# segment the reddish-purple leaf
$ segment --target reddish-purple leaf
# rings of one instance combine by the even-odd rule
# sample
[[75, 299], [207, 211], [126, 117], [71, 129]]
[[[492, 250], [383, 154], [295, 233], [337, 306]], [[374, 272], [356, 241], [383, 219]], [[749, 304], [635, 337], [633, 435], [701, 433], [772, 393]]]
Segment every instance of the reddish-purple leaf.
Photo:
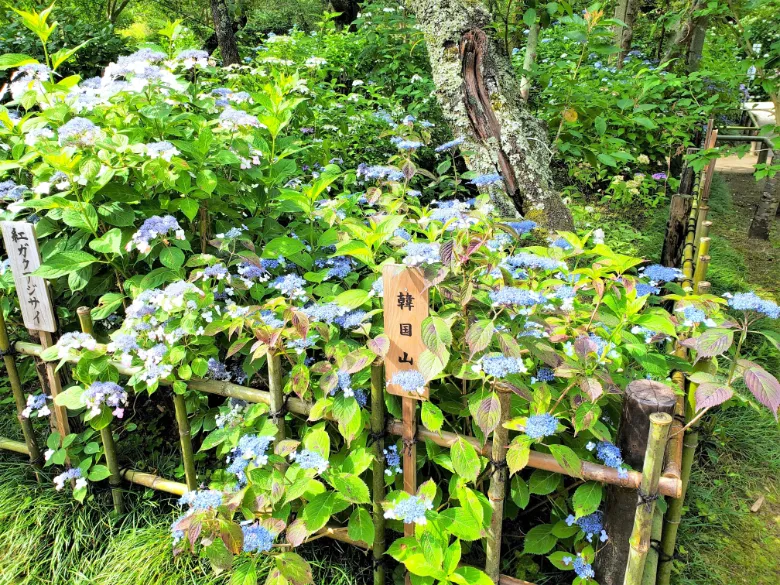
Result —
[[501, 416], [501, 407], [497, 394], [493, 393], [482, 400], [481, 399], [475, 415], [475, 421], [486, 437], [498, 426]]
[[595, 342], [586, 336], [581, 336], [576, 339], [574, 344], [574, 348], [576, 353], [582, 359], [586, 358], [589, 353], [598, 354], [598, 347]]
[[595, 378], [583, 378], [580, 382], [580, 387], [590, 398], [592, 402], [596, 402], [603, 393], [603, 388], [600, 382]]
[[727, 386], [715, 383], [707, 382], [699, 385], [695, 392], [695, 403], [697, 412], [703, 409], [713, 407], [723, 403], [730, 399], [733, 395], [732, 389]]
[[368, 341], [368, 346], [371, 351], [376, 355], [381, 358], [385, 357], [389, 351], [390, 347], [390, 341], [386, 334], [381, 334], [376, 337]]
[[466, 341], [470, 349], [471, 356], [485, 349], [489, 345], [495, 330], [493, 322], [487, 319], [474, 322], [469, 328], [466, 334]]
[[731, 345], [733, 341], [733, 331], [719, 328], [706, 330], [702, 335], [695, 338], [696, 342], [694, 348], [697, 353], [696, 360], [713, 357], [724, 353]]
[[440, 250], [440, 255], [441, 261], [444, 266], [449, 266], [453, 260], [454, 240], [449, 240], [441, 245]]
[[308, 535], [308, 531], [303, 520], [297, 519], [288, 526], [286, 533], [286, 540], [294, 547], [300, 546], [304, 541]]
[[760, 403], [769, 408], [775, 418], [779, 418], [777, 412], [780, 407], [780, 382], [771, 374], [759, 366], [754, 364], [746, 369], [743, 375], [745, 383], [748, 388]]

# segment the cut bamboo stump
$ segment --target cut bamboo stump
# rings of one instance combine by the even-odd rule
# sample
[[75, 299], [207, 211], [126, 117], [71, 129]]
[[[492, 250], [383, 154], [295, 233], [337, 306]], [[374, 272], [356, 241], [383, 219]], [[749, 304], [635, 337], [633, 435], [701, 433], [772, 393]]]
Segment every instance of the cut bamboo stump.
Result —
[[636, 498], [636, 509], [634, 519], [634, 524], [629, 541], [630, 545], [624, 580], [624, 585], [641, 585], [649, 548], [656, 500], [658, 496], [658, 488], [666, 441], [673, 418], [669, 413], [659, 412], [650, 415], [650, 429], [643, 467], [643, 480]]
[[[674, 390], [665, 385], [651, 380], [639, 380], [630, 383], [626, 389], [620, 426], [616, 443], [623, 455], [624, 462], [635, 469], [643, 467], [650, 429], [650, 415], [657, 413], [673, 414], [677, 400]], [[612, 485], [606, 489], [606, 503], [605, 526], [609, 539], [596, 557], [595, 566], [596, 578], [600, 585], [623, 585], [626, 567], [629, 555], [629, 539], [632, 532], [637, 500], [636, 490]], [[643, 474], [642, 483], [646, 479]]]

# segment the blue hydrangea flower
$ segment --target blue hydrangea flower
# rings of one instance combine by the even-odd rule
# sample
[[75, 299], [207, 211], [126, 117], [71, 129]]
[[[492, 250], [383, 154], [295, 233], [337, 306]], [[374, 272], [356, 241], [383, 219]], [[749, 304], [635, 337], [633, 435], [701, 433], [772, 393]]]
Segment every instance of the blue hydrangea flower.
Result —
[[552, 369], [543, 367], [537, 369], [536, 374], [531, 379], [531, 383], [540, 382], [551, 382], [555, 380], [555, 375]]
[[493, 306], [519, 306], [528, 307], [545, 303], [546, 299], [543, 295], [534, 291], [512, 287], [503, 287], [496, 291], [491, 291], [489, 295], [492, 301]]
[[274, 440], [274, 436], [261, 436], [250, 434], [241, 437], [237, 446], [231, 452], [229, 458], [231, 463], [227, 471], [236, 475], [240, 484], [246, 483], [246, 478], [245, 471], [250, 463], [257, 467], [261, 467], [268, 463], [267, 449]]
[[594, 536], [597, 536], [601, 542], [607, 542], [608, 536], [603, 525], [603, 513], [599, 511], [579, 518], [570, 515], [566, 520], [567, 525], [570, 526], [577, 524], [586, 535], [587, 542], [592, 542]]
[[440, 251], [440, 247], [439, 243], [408, 243], [401, 251], [406, 255], [402, 262], [408, 266], [417, 266], [425, 264], [435, 264], [441, 262]]
[[395, 146], [401, 150], [415, 150], [421, 147], [423, 143], [419, 141], [410, 140], [399, 137], [394, 137], [390, 140]]
[[573, 563], [573, 567], [579, 578], [586, 579], [591, 579], [596, 576], [591, 564], [586, 563], [581, 554], [579, 554], [573, 559], [569, 556], [563, 557], [562, 562], [567, 566]]
[[396, 237], [399, 237], [407, 241], [411, 241], [412, 237], [406, 230], [402, 228], [399, 228], [395, 230], [393, 235]]
[[179, 154], [179, 152], [172, 143], [165, 141], [159, 141], [157, 142], [149, 143], [144, 145], [146, 153], [151, 159], [159, 158], [164, 160], [170, 162], [173, 156]]
[[397, 385], [407, 392], [415, 392], [419, 394], [424, 394], [426, 381], [424, 376], [417, 370], [396, 371], [391, 380], [391, 384]]
[[538, 227], [538, 225], [536, 222], [529, 220], [524, 220], [519, 222], [506, 222], [505, 224], [514, 230], [517, 234], [519, 236], [530, 232]]
[[625, 480], [628, 476], [628, 471], [623, 465], [622, 455], [619, 447], [608, 441], [601, 441], [597, 444], [590, 443], [585, 447], [589, 450], [596, 450], [596, 457], [600, 460], [607, 466], [617, 469], [620, 478]]
[[208, 375], [212, 380], [229, 381], [231, 377], [226, 365], [217, 359], [212, 357], [207, 361], [208, 371]]
[[528, 253], [520, 253], [506, 258], [502, 261], [502, 265], [512, 268], [527, 268], [547, 270], [548, 271], [561, 269], [566, 267], [564, 262], [551, 258]]
[[505, 378], [507, 375], [528, 372], [521, 358], [509, 357], [500, 355], [498, 356], [484, 356], [476, 367], [481, 369], [485, 374], [498, 378]]
[[182, 240], [186, 238], [183, 231], [177, 221], [172, 215], [166, 216], [153, 216], [145, 220], [141, 227], [132, 237], [126, 248], [127, 252], [131, 250], [135, 247], [142, 253], [148, 253], [151, 249], [150, 242], [157, 238], [166, 239], [172, 232], [176, 239]]
[[75, 489], [79, 489], [81, 487], [86, 487], [86, 479], [82, 478], [82, 473], [80, 468], [71, 468], [53, 478], [56, 490], [58, 491], [62, 490], [66, 481], [77, 479]]
[[7, 180], [0, 183], [0, 199], [7, 201], [16, 202], [22, 199], [25, 193], [29, 191], [29, 189], [22, 185], [18, 185], [12, 180]]
[[203, 272], [204, 278], [213, 278], [217, 280], [221, 280], [227, 278], [229, 281], [229, 272], [226, 266], [222, 263], [218, 263], [211, 266], [206, 267]]
[[349, 257], [343, 256], [336, 256], [338, 257], [329, 258], [325, 260], [319, 260], [314, 264], [318, 268], [329, 267], [324, 280], [328, 280], [332, 278], [343, 279], [353, 272], [355, 266], [353, 262]]
[[178, 501], [180, 506], [188, 505], [192, 511], [202, 511], [216, 508], [222, 504], [223, 496], [222, 492], [215, 490], [194, 490], [186, 492]]
[[318, 474], [321, 474], [327, 470], [329, 466], [329, 462], [321, 455], [317, 452], [305, 449], [303, 449], [300, 453], [294, 452], [290, 454], [290, 459], [299, 465], [304, 469], [316, 469]]
[[276, 317], [274, 313], [270, 310], [262, 310], [259, 314], [261, 321], [267, 326], [272, 329], [281, 329], [284, 325], [284, 321]]
[[82, 147], [94, 145], [98, 139], [103, 135], [102, 130], [91, 121], [85, 118], [79, 117], [75, 117], [59, 128], [58, 132], [59, 136], [59, 144], [62, 146], [80, 146]]
[[361, 326], [367, 317], [367, 312], [362, 310], [355, 310], [347, 313], [334, 319], [334, 323], [335, 323], [344, 329], [355, 329]]
[[639, 270], [645, 277], [649, 279], [652, 285], [656, 285], [660, 283], [668, 282], [680, 279], [684, 276], [681, 270], [677, 268], [667, 267], [657, 264], [645, 267]]
[[469, 184], [479, 187], [486, 186], [498, 183], [504, 181], [501, 175], [497, 173], [493, 173], [491, 174], [486, 174], [478, 176], [469, 181]]
[[274, 541], [274, 537], [268, 529], [255, 522], [243, 523], [241, 527], [243, 535], [243, 551], [251, 553], [254, 552], [265, 552], [271, 550]]
[[372, 291], [378, 296], [383, 296], [384, 292], [383, 279], [381, 276], [375, 280], [372, 284]]
[[558, 424], [558, 419], [552, 415], [547, 413], [543, 414], [528, 416], [525, 431], [527, 435], [534, 439], [539, 439], [548, 436], [552, 436], [557, 432]]
[[459, 137], [455, 139], [440, 145], [435, 148], [435, 152], [440, 153], [457, 147], [464, 143], [465, 139], [463, 137]]
[[320, 304], [312, 304], [302, 309], [302, 310], [310, 320], [329, 324], [333, 323], [337, 318], [341, 317], [347, 313], [348, 309], [342, 307], [335, 303], [331, 302], [332, 303]]
[[258, 118], [241, 110], [238, 110], [231, 107], [226, 107], [219, 116], [219, 128], [230, 130], [236, 130], [252, 128], [265, 128], [265, 125], [259, 122]]
[[769, 300], [762, 299], [753, 292], [739, 293], [732, 295], [728, 293], [724, 295], [728, 300], [728, 304], [732, 309], [744, 311], [752, 311], [761, 313], [772, 319], [776, 319], [780, 318], [780, 307], [775, 303]]
[[385, 471], [385, 475], [392, 476], [402, 472], [401, 463], [401, 457], [395, 445], [391, 445], [386, 448], [383, 451], [386, 466]]
[[403, 181], [404, 177], [403, 172], [395, 168], [379, 165], [369, 166], [362, 162], [357, 168], [356, 175], [358, 179], [367, 180], [379, 180], [386, 179], [392, 181]]
[[99, 416], [103, 404], [112, 410], [113, 414], [119, 418], [123, 418], [124, 408], [128, 402], [128, 395], [123, 387], [113, 382], [101, 382], [97, 381], [92, 383], [83, 395], [84, 403], [90, 410], [92, 416]]
[[433, 506], [432, 502], [417, 496], [409, 496], [409, 497], [390, 504], [386, 504], [385, 518], [402, 520], [405, 524], [412, 524], [425, 525], [427, 521], [425, 514], [427, 510], [431, 510]]
[[551, 247], [556, 247], [565, 250], [570, 250], [574, 248], [564, 237], [559, 237], [550, 242]]
[[270, 277], [270, 275], [265, 267], [261, 266], [257, 266], [245, 261], [237, 266], [238, 275], [247, 287], [251, 287], [256, 282], [266, 282]]
[[271, 287], [279, 291], [284, 295], [292, 299], [299, 298], [306, 298], [306, 292], [303, 287], [305, 286], [306, 282], [303, 278], [295, 274], [288, 274], [283, 276], [278, 277], [271, 283]]
[[656, 295], [660, 294], [661, 289], [655, 286], [649, 284], [643, 283], [637, 283], [635, 288], [636, 290], [637, 297], [647, 296], [651, 294]]
[[47, 404], [48, 396], [42, 393], [35, 395], [27, 395], [26, 407], [22, 412], [22, 416], [25, 418], [30, 418], [34, 412], [38, 418], [47, 416], [51, 413]]

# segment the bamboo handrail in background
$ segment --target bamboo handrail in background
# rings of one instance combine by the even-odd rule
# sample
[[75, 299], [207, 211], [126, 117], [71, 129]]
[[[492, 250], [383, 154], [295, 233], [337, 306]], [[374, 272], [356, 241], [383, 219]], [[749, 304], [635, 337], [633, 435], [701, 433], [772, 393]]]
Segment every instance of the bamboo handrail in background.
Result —
[[385, 444], [384, 438], [385, 426], [384, 379], [384, 369], [382, 361], [371, 364], [371, 432], [373, 436], [373, 451], [374, 459], [372, 472], [373, 488], [373, 508], [374, 538], [372, 549], [374, 565], [374, 585], [386, 585], [385, 570], [382, 558], [386, 550], [385, 531], [385, 521], [382, 503], [385, 497], [385, 458], [384, 454]]
[[30, 456], [30, 452], [26, 443], [2, 437], [0, 437], [0, 449]]

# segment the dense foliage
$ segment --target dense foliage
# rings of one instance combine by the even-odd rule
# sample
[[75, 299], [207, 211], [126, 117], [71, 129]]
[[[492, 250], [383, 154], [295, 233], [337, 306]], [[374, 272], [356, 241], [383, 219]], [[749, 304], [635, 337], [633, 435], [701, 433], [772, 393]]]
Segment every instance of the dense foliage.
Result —
[[[248, 64], [222, 70], [203, 51], [179, 48], [180, 24], [167, 25], [158, 44], [118, 58], [98, 77], [58, 76], [73, 53], [65, 49], [2, 58], [11, 73], [10, 101], [0, 109], [2, 218], [35, 222], [44, 263], [36, 273], [52, 281], [61, 322], [75, 329], [74, 310], [81, 305], [93, 306], [99, 334], [65, 333], [44, 359], [79, 362], [72, 369], [73, 383], [57, 400], [88, 423], [82, 433], [48, 438], [47, 465], [70, 465], [55, 481], [61, 489], [72, 479], [75, 498], [84, 500], [92, 483], [108, 476], [94, 432], [123, 417], [133, 394], [154, 394], [162, 384], [185, 396], [204, 452], [213, 450], [217, 469], [202, 470], [208, 488], [187, 493], [180, 502], [186, 512], [172, 526], [175, 551], [203, 552], [217, 569], [254, 574], [253, 552], [275, 556], [269, 583], [306, 583], [312, 579], [306, 561], [291, 551], [332, 521], [347, 526], [350, 537], [370, 544], [374, 538], [367, 479], [372, 461], [366, 403], [371, 365], [388, 351], [382, 324], [382, 266], [392, 262], [421, 269], [430, 291], [431, 315], [423, 324], [425, 346], [416, 370], [391, 381], [411, 394], [428, 384], [432, 400], [420, 403], [422, 425], [432, 431], [451, 430], [487, 441], [503, 419], [510, 432], [511, 518], [529, 506], [530, 497], [555, 494], [556, 506], [524, 536], [524, 553], [545, 556], [556, 569], [575, 572], [575, 584], [593, 582], [592, 560], [608, 537], [601, 523], [602, 486], [588, 481], [575, 489], [562, 475], [525, 468], [532, 450], [551, 454], [575, 478], [585, 460], [628, 471], [613, 443], [622, 389], [631, 381], [651, 379], [667, 383], [670, 370], [682, 370], [696, 386], [688, 401], [698, 415], [728, 401], [758, 401], [776, 414], [780, 405], [780, 383], [761, 367], [740, 357], [747, 334], [764, 334], [761, 321], [780, 317], [777, 305], [751, 294], [683, 296], [679, 270], [649, 265], [605, 244], [603, 232], [548, 234], [532, 222], [496, 216], [489, 195], [501, 176], [475, 176], [459, 166], [459, 142], [441, 129], [418, 35], [404, 12], [378, 11], [359, 20], [360, 34], [337, 34], [326, 20], [316, 35], [299, 31], [269, 37]], [[665, 177], [659, 162], [716, 108], [723, 94], [698, 102], [703, 76], [660, 75], [634, 54], [622, 72], [604, 81], [598, 67], [580, 68], [604, 44], [597, 15], [563, 16], [568, 33], [551, 37], [550, 51], [579, 51], [576, 68], [561, 55], [538, 99], [554, 105], [547, 115], [561, 129], [554, 146], [582, 183], [609, 182], [608, 197], [619, 203], [655, 203]], [[470, 442], [460, 439], [448, 450], [426, 441], [418, 494], [403, 493], [399, 465], [400, 443], [388, 445], [385, 514], [393, 530], [415, 523], [415, 535], [395, 539], [387, 552], [423, 583], [490, 583], [484, 572], [459, 564], [488, 527], [493, 509], [480, 487], [492, 470]], [[187, 382], [202, 377], [264, 389], [265, 365], [272, 355], [282, 357], [285, 393], [312, 402], [308, 419], [287, 415], [294, 439], [276, 440], [276, 423], [267, 406], [230, 400], [215, 410]], [[23, 22], [47, 47], [53, 31], [45, 13], [22, 13]], [[27, 416], [45, 416], [51, 406], [43, 395], [29, 397]], [[693, 365], [668, 353], [677, 339], [693, 352]], [[399, 400], [386, 394], [388, 413], [400, 418]], [[633, 174], [623, 185], [611, 173], [622, 168]], [[509, 412], [501, 413], [501, 392], [510, 393]], [[397, 47], [413, 57], [400, 66]], [[574, 78], [588, 90], [571, 92]], [[677, 302], [670, 314], [661, 300]]]

